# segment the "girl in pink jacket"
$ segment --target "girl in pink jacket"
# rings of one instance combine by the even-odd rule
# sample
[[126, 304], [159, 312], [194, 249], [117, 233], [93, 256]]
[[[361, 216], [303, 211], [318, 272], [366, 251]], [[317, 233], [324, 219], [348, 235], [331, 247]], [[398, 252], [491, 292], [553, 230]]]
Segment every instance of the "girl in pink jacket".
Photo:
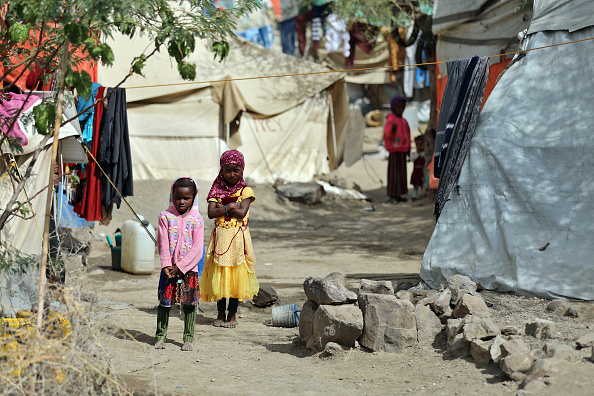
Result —
[[185, 176], [174, 181], [171, 190], [170, 201], [168, 209], [160, 213], [157, 239], [162, 271], [158, 291], [159, 302], [157, 318], [157, 327], [155, 349], [164, 349], [171, 306], [177, 304], [181, 305], [185, 315], [182, 351], [191, 351], [194, 337], [196, 310], [200, 297], [198, 281], [198, 263], [203, 254], [204, 226], [203, 219], [198, 210], [198, 184], [192, 179]]

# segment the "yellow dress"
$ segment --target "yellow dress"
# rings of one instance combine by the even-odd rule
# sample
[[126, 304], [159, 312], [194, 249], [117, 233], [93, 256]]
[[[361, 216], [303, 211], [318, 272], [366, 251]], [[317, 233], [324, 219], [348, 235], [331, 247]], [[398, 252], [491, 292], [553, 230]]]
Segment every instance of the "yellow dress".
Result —
[[[206, 253], [203, 271], [200, 281], [201, 300], [213, 302], [225, 298], [236, 298], [241, 301], [252, 298], [259, 292], [259, 285], [255, 273], [255, 258], [248, 226], [249, 210], [244, 219], [232, 218], [226, 222], [224, 216], [215, 219], [215, 227], [212, 232]], [[252, 188], [246, 187], [231, 196], [239, 196], [237, 203], [247, 199], [255, 200]], [[212, 198], [208, 201], [221, 203], [221, 198]]]

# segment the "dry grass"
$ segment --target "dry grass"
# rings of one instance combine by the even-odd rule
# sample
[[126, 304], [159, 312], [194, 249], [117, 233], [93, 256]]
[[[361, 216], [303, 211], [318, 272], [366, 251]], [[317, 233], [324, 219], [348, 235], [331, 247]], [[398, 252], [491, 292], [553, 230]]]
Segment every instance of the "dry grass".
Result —
[[24, 395], [43, 394], [62, 395], [66, 394], [87, 395], [103, 394], [108, 395], [131, 395], [114, 370], [109, 353], [103, 346], [103, 338], [107, 333], [108, 324], [102, 317], [87, 310], [83, 306], [75, 297], [72, 288], [59, 288], [48, 292], [48, 300], [60, 302], [65, 311], [60, 314], [49, 312], [45, 314], [43, 329], [38, 333], [34, 327], [35, 318], [21, 320], [16, 328], [8, 328], [8, 322], [4, 322], [0, 339], [2, 343], [0, 349], [0, 395]]

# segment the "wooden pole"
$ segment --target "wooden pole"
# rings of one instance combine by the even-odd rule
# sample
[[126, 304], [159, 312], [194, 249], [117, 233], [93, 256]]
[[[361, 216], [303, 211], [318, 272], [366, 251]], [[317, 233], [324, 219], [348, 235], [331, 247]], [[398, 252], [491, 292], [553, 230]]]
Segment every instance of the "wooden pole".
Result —
[[42, 258], [40, 272], [39, 294], [38, 303], [38, 310], [36, 323], [37, 331], [41, 331], [43, 316], [46, 278], [49, 244], [49, 230], [51, 214], [52, 195], [54, 180], [54, 165], [57, 159], [57, 154], [59, 139], [59, 132], [62, 119], [64, 96], [64, 91], [65, 79], [69, 57], [69, 41], [66, 39], [63, 45], [63, 54], [61, 64], [61, 72], [57, 102], [56, 116], [54, 126], [53, 140], [51, 161], [49, 165], [50, 169], [48, 184], [48, 190], [43, 238], [42, 253]]

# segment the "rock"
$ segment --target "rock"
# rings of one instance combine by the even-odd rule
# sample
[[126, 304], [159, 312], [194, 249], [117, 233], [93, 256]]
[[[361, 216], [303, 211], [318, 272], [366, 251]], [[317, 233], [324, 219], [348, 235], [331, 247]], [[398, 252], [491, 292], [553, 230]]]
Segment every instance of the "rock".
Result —
[[346, 352], [342, 346], [337, 343], [333, 342], [328, 342], [325, 346], [323, 351], [320, 355], [321, 358], [332, 357], [340, 356], [345, 354], [345, 352]]
[[313, 182], [306, 183], [290, 183], [277, 186], [276, 191], [282, 196], [289, 199], [289, 200], [304, 203], [310, 205], [318, 203], [322, 200], [321, 199], [326, 193], [324, 189], [320, 184]]
[[533, 322], [526, 324], [525, 331], [526, 335], [530, 335], [536, 338], [541, 339], [549, 339], [555, 328], [555, 323], [551, 321], [542, 319], [537, 319]]
[[517, 381], [521, 381], [525, 378], [525, 374], [529, 371], [532, 365], [533, 359], [529, 352], [524, 352], [522, 353], [517, 353], [507, 356], [500, 361], [500, 367], [505, 374], [509, 377]]
[[557, 299], [552, 301], [547, 305], [546, 309], [551, 312], [554, 312], [561, 315], [564, 315], [571, 304], [568, 301], [562, 300]]
[[346, 179], [336, 176], [334, 176], [327, 180], [328, 183], [333, 186], [345, 189], [348, 188], [348, 187]]
[[424, 297], [422, 299], [418, 300], [416, 304], [415, 305], [419, 304], [426, 305], [431, 305], [436, 300], [440, 293], [436, 290], [427, 290]]
[[564, 316], [573, 317], [579, 317], [580, 315], [580, 310], [581, 310], [579, 305], [571, 305], [567, 310], [564, 315]]
[[322, 305], [339, 304], [350, 303], [357, 300], [357, 295], [347, 289], [339, 283], [333, 280], [329, 280], [309, 277], [304, 281], [304, 290], [308, 299]]
[[526, 377], [520, 387], [525, 389], [527, 384], [535, 380], [542, 379], [559, 375], [564, 371], [562, 367], [563, 363], [562, 359], [554, 358], [546, 358], [537, 360], [531, 365], [530, 370], [526, 373]]
[[333, 272], [325, 277], [326, 280], [333, 280], [345, 287], [346, 287], [346, 278], [342, 273], [338, 272]]
[[500, 336], [496, 336], [491, 345], [490, 352], [489, 350], [491, 358], [496, 364], [500, 362], [501, 358], [502, 351], [501, 350], [501, 346], [505, 341], [505, 339]]
[[414, 286], [412, 282], [408, 281], [392, 281], [392, 285], [396, 293], [397, 292], [403, 290], [408, 290]]
[[276, 291], [272, 287], [268, 286], [261, 286], [259, 290], [257, 295], [252, 298], [252, 303], [257, 307], [262, 308], [270, 306], [274, 304], [278, 299], [278, 295]]
[[561, 359], [567, 359], [575, 355], [575, 351], [571, 346], [563, 344], [558, 344], [547, 342], [544, 347], [545, 358], [551, 358], [553, 357]]
[[303, 344], [307, 346], [309, 341], [313, 336], [313, 327], [314, 317], [315, 313], [318, 308], [318, 304], [312, 301], [306, 301], [301, 311], [299, 319], [299, 334]]
[[594, 346], [594, 333], [590, 333], [581, 337], [576, 340], [577, 347], [581, 349], [582, 348], [586, 348]]
[[478, 364], [486, 364], [491, 360], [491, 356], [490, 352], [493, 342], [492, 340], [486, 341], [481, 341], [480, 339], [476, 339], [470, 343], [470, 353], [474, 360]]
[[457, 334], [448, 345], [448, 355], [451, 357], [464, 357], [469, 355], [470, 349], [464, 338], [462, 334]]
[[447, 343], [448, 347], [450, 346], [454, 339], [457, 335], [462, 333], [464, 324], [464, 320], [462, 319], [449, 319], [446, 323], [446, 329]]
[[392, 295], [361, 293], [359, 296], [359, 306], [363, 312], [364, 324], [363, 332], [358, 342], [363, 346], [374, 351], [397, 352], [406, 347], [413, 346], [417, 340], [417, 328], [414, 307], [410, 301], [399, 299]]
[[515, 354], [530, 353], [530, 346], [525, 343], [519, 339], [515, 338], [504, 342], [501, 346], [501, 358], [504, 358], [510, 355]]
[[313, 337], [317, 348], [322, 350], [328, 342], [335, 342], [344, 346], [353, 347], [357, 339], [361, 336], [363, 329], [363, 315], [360, 309], [353, 305], [340, 305], [336, 306], [328, 305], [320, 305], [314, 314], [313, 331]]
[[417, 328], [417, 339], [419, 343], [432, 343], [437, 335], [442, 331], [442, 325], [440, 320], [434, 313], [429, 306], [418, 304], [415, 308], [415, 312]]
[[394, 295], [394, 290], [390, 281], [376, 281], [365, 279], [361, 279], [359, 289], [359, 293], [366, 293], [383, 294]]
[[82, 228], [66, 228], [57, 226], [57, 234], [60, 245], [60, 250], [71, 253], [81, 253], [88, 255], [91, 250], [91, 243], [93, 239], [93, 235], [89, 228], [84, 227]]
[[462, 295], [453, 311], [452, 315], [456, 318], [463, 318], [467, 315], [472, 314], [479, 312], [488, 312], [488, 308], [481, 296], [474, 296], [466, 293]]
[[454, 275], [447, 280], [447, 287], [451, 293], [451, 302], [452, 306], [456, 306], [464, 294], [476, 295], [477, 288], [476, 283], [471, 280], [467, 276], [459, 275]]
[[501, 334], [508, 336], [521, 334], [520, 329], [517, 327], [509, 325], [501, 327]]
[[467, 316], [465, 322], [463, 330], [464, 339], [469, 343], [477, 340], [486, 341], [490, 340], [494, 338], [500, 334], [499, 327], [491, 320], [487, 318], [476, 318], [471, 316]]
[[397, 298], [410, 301], [413, 299], [413, 293], [407, 290], [400, 290], [395, 293]]
[[451, 298], [451, 292], [449, 289], [445, 289], [437, 295], [437, 296], [430, 304], [431, 307], [436, 314], [441, 315], [447, 314], [449, 311], [450, 317], [452, 311], [450, 306]]
[[439, 318], [443, 325], [444, 324], [445, 324], [449, 318], [450, 319], [452, 317], [453, 311], [450, 307], [447, 307], [446, 311], [443, 314], [439, 315]]

